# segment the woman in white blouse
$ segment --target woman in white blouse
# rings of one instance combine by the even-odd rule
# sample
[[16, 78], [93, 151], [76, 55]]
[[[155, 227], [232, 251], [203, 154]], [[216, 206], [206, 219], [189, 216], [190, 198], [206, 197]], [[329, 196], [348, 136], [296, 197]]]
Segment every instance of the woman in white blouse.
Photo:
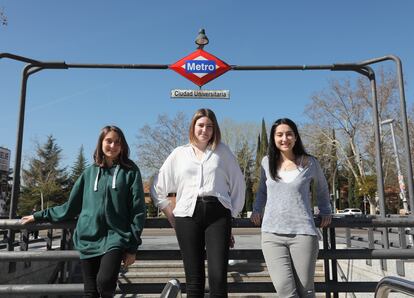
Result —
[[[227, 297], [227, 271], [229, 247], [231, 235], [231, 218], [237, 216], [242, 209], [245, 201], [245, 181], [237, 161], [230, 149], [220, 141], [221, 137], [219, 126], [213, 111], [206, 109], [200, 109], [195, 112], [190, 125], [189, 134], [189, 144], [178, 147], [168, 156], [154, 181], [152, 190], [155, 204], [162, 209], [171, 224], [175, 229], [185, 268], [187, 297], [204, 297], [205, 281], [205, 253], [207, 254], [210, 297]], [[174, 210], [166, 196], [172, 192], [176, 193], [176, 205]]]

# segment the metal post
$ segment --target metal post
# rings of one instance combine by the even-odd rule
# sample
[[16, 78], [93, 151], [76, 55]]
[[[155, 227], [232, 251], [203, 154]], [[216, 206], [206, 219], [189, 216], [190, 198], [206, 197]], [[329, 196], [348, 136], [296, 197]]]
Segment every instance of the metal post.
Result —
[[[328, 239], [328, 230], [327, 228], [323, 228], [322, 230], [323, 238], [323, 250], [326, 251], [330, 250]], [[325, 283], [331, 282], [330, 274], [329, 261], [328, 259], [324, 259], [324, 267]], [[325, 292], [325, 297], [331, 297], [331, 292], [327, 290]]]
[[13, 177], [13, 182], [11, 198], [9, 218], [11, 219], [15, 218], [16, 214], [17, 204], [17, 199], [19, 195], [20, 191], [20, 177], [21, 159], [22, 151], [23, 133], [24, 123], [25, 107], [26, 99], [27, 77], [28, 79], [27, 70], [27, 65], [23, 71], [22, 80], [21, 93], [20, 98], [19, 117], [17, 131], [17, 139], [16, 143], [14, 168]]
[[402, 66], [401, 60], [397, 56], [390, 55], [361, 62], [360, 65], [367, 65], [382, 62], [387, 60], [391, 60], [395, 62], [399, 89], [400, 109], [400, 114], [403, 132], [404, 150], [403, 154], [405, 155], [407, 171], [407, 180], [409, 200], [410, 210], [413, 210], [414, 204], [414, 187], [413, 174], [409, 136], [406, 104], [404, 88], [404, 84]]
[[406, 215], [409, 213], [409, 209], [407, 200], [405, 192], [405, 187], [404, 178], [401, 171], [398, 153], [398, 150], [395, 137], [393, 126], [394, 119], [389, 119], [381, 122], [381, 125], [389, 124], [393, 143], [393, 148], [396, 165], [400, 192], [399, 193], [400, 200], [403, 202], [403, 207]]
[[[334, 226], [327, 229], [329, 229], [330, 250], [336, 253], [336, 235]], [[337, 259], [333, 258], [332, 257], [331, 262], [332, 277], [331, 281], [335, 282], [333, 283], [338, 283], [338, 266]], [[337, 291], [333, 292], [333, 298], [338, 298], [339, 296]]]
[[332, 197], [333, 203], [332, 201], [333, 209], [333, 213], [336, 213], [337, 205], [336, 207], [336, 202], [338, 198], [337, 187], [337, 174], [338, 168], [336, 164], [336, 166], [333, 174], [332, 181]]
[[[372, 99], [373, 117], [375, 141], [376, 157], [377, 186], [377, 190], [379, 199], [380, 211], [380, 216], [384, 219], [386, 215], [385, 202], [385, 196], [383, 179], [382, 160], [381, 152], [380, 133], [380, 126], [378, 112], [378, 105], [376, 87], [375, 76], [373, 70], [369, 67], [365, 68], [368, 72], [368, 76], [370, 80], [372, 93]], [[387, 228], [384, 228], [382, 235], [382, 240], [383, 248], [388, 249], [389, 247], [389, 237]], [[381, 267], [383, 270], [387, 270], [387, 263], [386, 259], [381, 259]]]
[[367, 205], [368, 199], [367, 200], [366, 195], [364, 195], [363, 202], [363, 207], [364, 211], [363, 209], [365, 216], [367, 213], [367, 208], [366, 203]]
[[407, 118], [406, 106], [405, 97], [403, 77], [402, 66], [401, 61], [398, 57], [394, 56], [390, 56], [391, 59], [395, 61], [397, 68], [397, 73], [399, 85], [400, 105], [402, 124], [403, 128], [405, 151], [406, 160], [407, 164], [408, 184], [408, 188], [410, 200], [410, 205], [412, 211], [414, 207], [414, 195], [413, 178], [413, 174], [410, 148], [408, 127]]
[[[400, 199], [403, 203], [403, 207], [405, 215], [407, 215], [410, 213], [408, 204], [405, 191], [405, 187], [404, 178], [402, 174], [399, 160], [398, 151], [396, 140], [394, 132], [393, 125], [394, 119], [388, 119], [381, 122], [381, 125], [389, 124], [393, 143], [393, 148], [395, 159], [397, 169], [397, 173], [399, 186], [399, 195]], [[409, 234], [409, 237], [408, 237], [410, 245], [412, 245], [414, 241], [413, 240], [413, 236]]]

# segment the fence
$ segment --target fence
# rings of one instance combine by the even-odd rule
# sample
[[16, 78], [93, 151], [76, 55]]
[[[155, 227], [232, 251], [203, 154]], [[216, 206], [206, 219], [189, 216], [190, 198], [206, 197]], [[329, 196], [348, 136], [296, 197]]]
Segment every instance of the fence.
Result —
[[[408, 227], [414, 227], [414, 217], [406, 216], [386, 218], [362, 215], [356, 216], [334, 217], [330, 227], [322, 229], [323, 241], [323, 246], [320, 250], [318, 258], [323, 260], [324, 266], [325, 282], [315, 282], [315, 288], [317, 292], [326, 293], [326, 297], [337, 297], [340, 292], [369, 292], [374, 293], [379, 281], [338, 281], [337, 261], [343, 259], [381, 259], [386, 266], [387, 259], [395, 259], [400, 260], [400, 265], [404, 267], [404, 260], [414, 259], [414, 249], [407, 242], [406, 238], [412, 235]], [[25, 294], [48, 294], [73, 295], [82, 293], [83, 285], [71, 283], [61, 284], [69, 281], [73, 269], [72, 262], [80, 259], [77, 251], [66, 249], [71, 248], [71, 237], [75, 222], [69, 222], [56, 224], [48, 223], [36, 223], [25, 226], [20, 225], [19, 220], [0, 220], [0, 229], [9, 229], [15, 231], [22, 231], [22, 239], [9, 246], [7, 251], [0, 252], [0, 262], [9, 263], [9, 270], [13, 270], [15, 262], [38, 262], [55, 260], [59, 262], [55, 284], [10, 285], [0, 285], [0, 295]], [[267, 293], [274, 292], [273, 285], [269, 282], [229, 282], [229, 293]], [[137, 255], [137, 260], [181, 260], [180, 250], [158, 250], [138, 250]], [[146, 294], [155, 293], [161, 293], [166, 283], [144, 283], [134, 284], [122, 284], [117, 292]], [[42, 251], [33, 251], [27, 250], [29, 241], [29, 230], [49, 229], [47, 244], [48, 250]], [[352, 228], [368, 228], [368, 240], [367, 248], [350, 248], [351, 236], [348, 230]], [[230, 259], [239, 260], [263, 260], [261, 249], [231, 249], [230, 254]], [[146, 220], [145, 229], [151, 229], [170, 228], [166, 218], [151, 218]], [[53, 234], [51, 229], [62, 229], [61, 244], [61, 250], [51, 250], [51, 243]], [[400, 245], [389, 248], [388, 237], [384, 237], [389, 228], [397, 228], [399, 232], [396, 236]], [[336, 231], [343, 232], [344, 228], [348, 246], [344, 249], [338, 249], [336, 242], [337, 238]], [[254, 228], [249, 219], [240, 218], [233, 221], [233, 228]], [[373, 239], [374, 229], [382, 231], [380, 241]], [[13, 251], [16, 245], [20, 247], [21, 251]], [[319, 218], [315, 217], [317, 227], [320, 223]], [[185, 292], [185, 284], [181, 284], [184, 292]]]

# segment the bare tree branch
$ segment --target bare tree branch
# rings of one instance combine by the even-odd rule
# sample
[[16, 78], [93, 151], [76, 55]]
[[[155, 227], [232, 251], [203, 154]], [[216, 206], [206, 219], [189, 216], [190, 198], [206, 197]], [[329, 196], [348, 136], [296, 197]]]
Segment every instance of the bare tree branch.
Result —
[[1, 9], [0, 7], [0, 21], [1, 25], [6, 26], [8, 25], [8, 20], [6, 15], [5, 14], [3, 6]]

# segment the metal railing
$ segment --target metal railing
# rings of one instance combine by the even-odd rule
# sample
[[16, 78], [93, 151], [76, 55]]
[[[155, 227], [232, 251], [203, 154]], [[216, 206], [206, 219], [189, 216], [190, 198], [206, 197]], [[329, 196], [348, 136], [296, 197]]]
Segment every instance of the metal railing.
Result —
[[[386, 248], [370, 246], [366, 248], [352, 248], [338, 249], [336, 243], [336, 230], [344, 228], [387, 228], [394, 227], [399, 228], [414, 227], [414, 217], [408, 216], [386, 218], [371, 216], [348, 216], [344, 217], [334, 217], [329, 228], [323, 229], [323, 246], [320, 250], [318, 258], [324, 262], [325, 282], [315, 282], [315, 291], [325, 293], [327, 297], [338, 297], [338, 293], [343, 292], [349, 293], [358, 292], [374, 293], [379, 281], [348, 281], [344, 282], [338, 281], [337, 260], [379, 259], [385, 262], [389, 259], [414, 259], [414, 249], [405, 247], [393, 248]], [[57, 250], [29, 251], [0, 251], [0, 262], [13, 262], [58, 261], [66, 263], [79, 260], [79, 252], [71, 250]], [[81, 294], [83, 290], [83, 284], [64, 284], [0, 285], [0, 295], [25, 294], [32, 294], [43, 293], [67, 295]], [[69, 222], [56, 224], [48, 223], [38, 223], [22, 226], [18, 220], [0, 220], [0, 229], [22, 230], [45, 229], [61, 229], [68, 230], [73, 229], [75, 222]], [[236, 293], [263, 293], [275, 291], [271, 282], [258, 281], [260, 282], [229, 282], [229, 292]], [[181, 260], [181, 255], [179, 249], [169, 250], [158, 249], [144, 250], [137, 251], [137, 260]], [[119, 285], [118, 293], [145, 293], [150, 294], [162, 292], [166, 283], [141, 283], [135, 284], [131, 283]], [[264, 261], [261, 249], [231, 249], [230, 254], [230, 259]], [[171, 228], [166, 218], [153, 218], [146, 221], [145, 228], [150, 229]], [[233, 228], [254, 228], [249, 219], [240, 218], [233, 221]], [[64, 243], [71, 241], [70, 237], [65, 237], [60, 241]], [[185, 293], [185, 283], [181, 283], [182, 289]], [[319, 218], [315, 218], [316, 225], [320, 224]], [[407, 236], [400, 233], [401, 238]], [[28, 240], [23, 237], [23, 242]]]
[[175, 297], [181, 298], [181, 288], [180, 283], [177, 279], [173, 279], [168, 282], [161, 293], [160, 298], [177, 298]]
[[408, 280], [396, 277], [385, 277], [379, 281], [376, 288], [375, 293], [375, 298], [387, 298], [390, 292], [392, 291], [407, 295], [414, 297], [414, 282], [412, 281], [408, 281]]

